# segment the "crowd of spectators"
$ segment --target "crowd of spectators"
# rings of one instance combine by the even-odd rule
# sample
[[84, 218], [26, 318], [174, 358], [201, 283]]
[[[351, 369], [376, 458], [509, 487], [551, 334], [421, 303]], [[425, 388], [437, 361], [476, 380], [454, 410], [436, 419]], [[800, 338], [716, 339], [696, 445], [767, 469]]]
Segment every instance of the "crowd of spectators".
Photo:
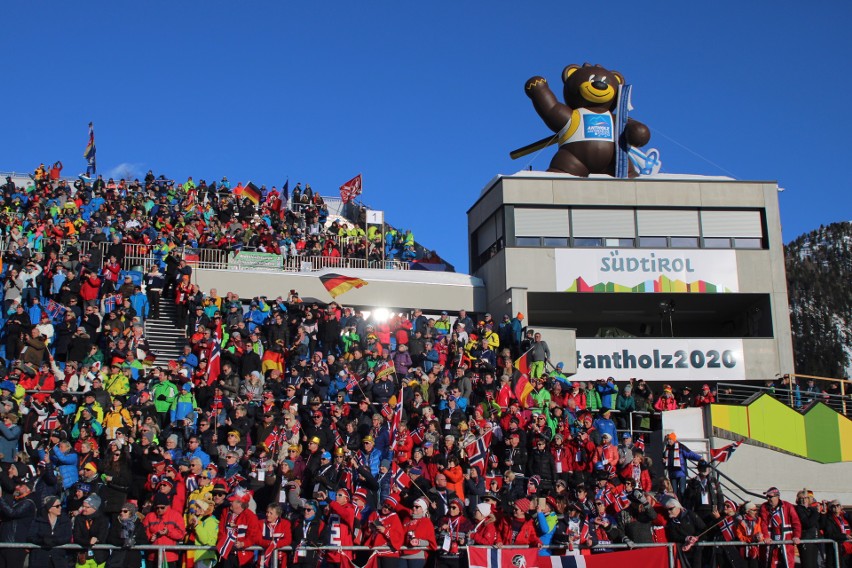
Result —
[[[655, 419], [665, 410], [713, 403], [714, 388], [657, 390], [641, 378], [619, 385], [611, 378], [579, 383], [564, 375], [541, 334], [525, 325], [524, 317], [442, 313], [433, 319], [417, 309], [379, 321], [350, 306], [303, 303], [297, 293], [252, 299], [246, 307], [236, 293], [201, 292], [192, 282], [190, 266], [170, 252], [138, 283], [120, 270], [125, 239], [145, 237], [157, 224], [178, 242], [217, 235], [232, 220], [212, 214], [196, 218], [206, 229], [168, 216], [178, 192], [153, 178], [144, 185], [155, 194], [97, 184], [74, 195], [39, 179], [19, 217], [20, 195], [4, 195], [12, 245], [4, 256], [4, 310], [0, 396], [0, 543], [34, 543], [28, 566], [137, 567], [157, 556], [131, 548], [135, 544], [195, 544], [213, 549], [165, 554], [168, 565], [268, 566], [276, 553], [280, 564], [307, 566], [362, 563], [371, 552], [354, 553], [338, 547], [362, 544], [377, 551], [382, 566], [464, 566], [466, 545], [528, 545], [606, 553], [616, 544], [676, 542], [695, 567], [701, 562], [697, 540], [740, 540], [754, 544], [822, 535], [847, 544], [850, 524], [837, 503], [816, 503], [806, 491], [794, 507], [770, 488], [763, 503], [732, 503], [716, 483], [712, 466], [670, 434], [656, 468], [645, 451], [643, 432], [658, 429]], [[177, 304], [188, 342], [177, 362], [153, 366], [142, 322], [156, 312], [161, 295]], [[779, 565], [792, 559], [795, 548], [756, 546], [742, 549], [742, 560]], [[115, 239], [104, 258], [82, 253], [71, 238], [78, 233]], [[270, 234], [271, 217], [251, 214], [238, 242]], [[0, 567], [23, 565], [27, 549], [0, 551]], [[800, 545], [802, 564], [816, 567], [819, 548]], [[80, 554], [54, 548], [69, 541], [84, 547]], [[221, 209], [231, 198], [214, 191]], [[120, 548], [112, 551], [91, 546], [106, 543]]]
[[254, 251], [278, 254], [288, 259], [306, 256], [364, 259], [377, 263], [383, 260], [413, 260], [417, 258], [413, 233], [409, 230], [399, 230], [366, 223], [366, 208], [352, 206], [353, 223], [337, 216], [331, 219], [324, 198], [308, 184], [303, 188], [299, 182], [293, 189], [261, 186], [256, 188], [258, 199], [250, 198], [242, 183], [232, 185], [225, 176], [219, 182], [194, 181], [191, 176], [181, 184], [149, 171], [142, 181], [82, 176], [72, 182], [60, 177], [61, 167], [45, 168], [42, 163], [25, 187], [17, 186], [9, 176], [2, 186], [2, 223], [0, 236], [11, 240], [13, 250], [23, 246], [35, 251], [45, 251], [49, 243], [60, 249], [67, 240], [140, 245], [142, 254], [151, 252], [162, 265], [170, 250], [181, 247], [236, 251]]

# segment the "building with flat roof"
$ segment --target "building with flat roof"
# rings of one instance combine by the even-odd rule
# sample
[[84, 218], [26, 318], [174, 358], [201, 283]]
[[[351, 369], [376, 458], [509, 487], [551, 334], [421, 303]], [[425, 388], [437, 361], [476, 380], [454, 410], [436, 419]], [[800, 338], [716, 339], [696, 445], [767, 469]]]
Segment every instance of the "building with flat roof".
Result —
[[638, 376], [649, 380], [682, 381], [763, 379], [794, 371], [777, 183], [667, 174], [629, 180], [601, 176], [585, 179], [562, 174], [530, 171], [492, 179], [468, 212], [469, 242], [471, 274], [483, 280], [487, 291], [484, 309], [496, 317], [524, 313], [526, 325], [541, 330], [553, 353], [579, 380], [611, 376], [621, 381]]

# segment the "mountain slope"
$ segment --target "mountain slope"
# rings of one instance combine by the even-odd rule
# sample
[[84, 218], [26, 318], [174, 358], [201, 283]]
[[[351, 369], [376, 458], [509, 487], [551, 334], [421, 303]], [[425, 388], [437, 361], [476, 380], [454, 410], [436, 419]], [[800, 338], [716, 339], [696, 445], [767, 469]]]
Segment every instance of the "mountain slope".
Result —
[[849, 377], [852, 358], [852, 222], [842, 222], [825, 226], [800, 236], [785, 246], [787, 280], [796, 367], [798, 373], [832, 377]]

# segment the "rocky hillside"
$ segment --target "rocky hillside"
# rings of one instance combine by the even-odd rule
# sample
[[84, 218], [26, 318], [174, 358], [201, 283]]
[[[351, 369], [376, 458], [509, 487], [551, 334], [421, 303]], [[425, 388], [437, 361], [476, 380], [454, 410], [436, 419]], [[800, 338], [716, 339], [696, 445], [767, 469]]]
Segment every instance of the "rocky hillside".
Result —
[[852, 222], [843, 222], [829, 225], [800, 236], [785, 247], [787, 280], [797, 373], [833, 377], [850, 377], [852, 357]]

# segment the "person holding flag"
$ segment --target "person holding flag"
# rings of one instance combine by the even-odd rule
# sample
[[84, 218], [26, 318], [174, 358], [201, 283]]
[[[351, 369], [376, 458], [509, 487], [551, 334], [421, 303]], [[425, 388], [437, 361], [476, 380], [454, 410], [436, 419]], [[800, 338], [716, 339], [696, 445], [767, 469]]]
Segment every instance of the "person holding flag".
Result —
[[93, 125], [93, 122], [89, 122], [89, 133], [88, 142], [84, 152], [84, 157], [87, 161], [87, 165], [86, 176], [89, 177], [96, 174], [96, 150]]

